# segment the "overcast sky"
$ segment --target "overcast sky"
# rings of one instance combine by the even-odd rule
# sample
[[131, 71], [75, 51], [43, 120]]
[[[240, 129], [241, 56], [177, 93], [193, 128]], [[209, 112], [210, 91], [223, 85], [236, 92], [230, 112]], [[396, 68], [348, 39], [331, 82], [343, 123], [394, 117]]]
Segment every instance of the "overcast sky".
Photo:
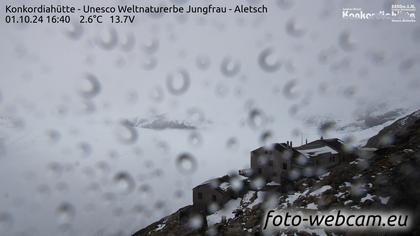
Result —
[[[393, 23], [388, 20], [347, 21], [342, 19], [342, 8], [346, 7], [389, 12], [392, 1], [320, 1], [317, 5], [310, 1], [239, 1], [199, 1], [216, 5], [224, 3], [266, 4], [270, 11], [264, 15], [173, 15], [155, 16], [137, 15], [135, 24], [105, 25], [59, 25], [37, 24], [25, 25], [0, 23], [0, 204], [0, 229], [8, 236], [26, 232], [32, 235], [104, 235], [120, 232], [127, 235], [191, 202], [192, 187], [206, 180], [249, 166], [249, 151], [266, 143], [292, 141], [296, 146], [306, 139], [310, 141], [322, 136], [343, 138], [357, 145], [394, 119], [420, 108], [420, 49], [420, 23]], [[192, 4], [198, 1], [166, 0], [162, 4]], [[72, 1], [76, 5], [86, 2], [92, 5], [107, 5], [105, 1]], [[148, 1], [108, 1], [109, 5], [140, 3]], [[332, 126], [321, 134], [320, 126]], [[28, 1], [14, 1], [16, 5]], [[54, 4], [67, 1], [49, 1]], [[30, 1], [33, 5], [42, 1]]]

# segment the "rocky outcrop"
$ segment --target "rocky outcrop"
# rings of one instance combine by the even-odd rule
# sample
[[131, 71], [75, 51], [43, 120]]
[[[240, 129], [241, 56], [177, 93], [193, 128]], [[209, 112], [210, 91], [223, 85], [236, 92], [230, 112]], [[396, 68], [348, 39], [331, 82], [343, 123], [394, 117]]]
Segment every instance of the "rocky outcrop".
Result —
[[381, 130], [378, 134], [370, 138], [367, 143], [366, 147], [380, 148], [387, 147], [400, 143], [407, 141], [400, 138], [407, 137], [415, 137], [411, 134], [408, 133], [414, 130], [413, 128], [420, 119], [420, 110], [411, 114], [396, 121], [390, 125]]

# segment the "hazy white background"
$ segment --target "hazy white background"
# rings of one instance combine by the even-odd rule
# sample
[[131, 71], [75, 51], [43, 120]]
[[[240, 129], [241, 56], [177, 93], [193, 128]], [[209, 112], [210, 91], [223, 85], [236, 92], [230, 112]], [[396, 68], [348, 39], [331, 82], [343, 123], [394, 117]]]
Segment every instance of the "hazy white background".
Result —
[[[4, 1], [1, 6], [0, 47], [0, 235], [127, 235], [190, 203], [192, 187], [204, 181], [248, 166], [250, 150], [266, 143], [292, 141], [296, 146], [306, 139], [310, 141], [320, 136], [339, 137], [358, 145], [392, 120], [420, 107], [420, 49], [420, 23], [393, 23], [389, 21], [346, 21], [341, 18], [342, 7], [359, 7], [376, 11], [390, 10], [391, 1], [298, 1], [211, 1], [165, 0], [158, 4], [267, 4], [270, 13], [263, 15], [170, 15], [158, 16], [136, 15], [136, 24], [116, 25], [49, 25], [45, 24], [11, 25], [4, 24]], [[101, 5], [158, 3], [154, 1], [127, 1], [13, 1], [16, 6], [22, 3], [65, 3]], [[264, 51], [269, 51], [266, 65], [279, 64], [275, 70], [267, 70], [258, 61]], [[187, 80], [188, 86], [181, 94], [171, 93], [169, 81], [175, 89], [183, 87]], [[238, 64], [238, 70], [229, 76], [222, 72], [223, 67], [231, 68]], [[319, 129], [323, 124], [329, 127], [323, 134]], [[192, 125], [196, 130], [179, 128]], [[177, 74], [182, 69], [189, 77]], [[418, 6], [418, 1], [404, 1]]]

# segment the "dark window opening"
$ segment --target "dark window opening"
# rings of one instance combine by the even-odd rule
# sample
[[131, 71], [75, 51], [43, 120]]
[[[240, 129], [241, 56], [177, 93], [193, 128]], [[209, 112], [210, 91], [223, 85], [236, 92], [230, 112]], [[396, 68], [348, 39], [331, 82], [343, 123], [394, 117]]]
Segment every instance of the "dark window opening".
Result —
[[270, 167], [273, 167], [273, 161], [271, 159], [268, 164]]
[[198, 194], [198, 199], [200, 199], [200, 201], [203, 197], [203, 195], [200, 191]]
[[283, 169], [286, 170], [287, 168], [287, 163], [283, 163]]
[[258, 174], [262, 174], [262, 169], [260, 168], [258, 168]]
[[218, 198], [214, 195], [212, 195], [212, 201], [216, 201], [217, 199]]

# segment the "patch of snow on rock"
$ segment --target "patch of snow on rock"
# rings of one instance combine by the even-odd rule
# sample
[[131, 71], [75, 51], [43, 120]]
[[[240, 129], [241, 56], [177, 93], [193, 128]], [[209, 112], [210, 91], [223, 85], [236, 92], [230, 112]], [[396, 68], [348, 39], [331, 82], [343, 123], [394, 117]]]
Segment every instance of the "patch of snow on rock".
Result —
[[388, 202], [390, 198], [391, 197], [379, 197], [380, 200], [383, 205], [386, 205]]
[[368, 193], [366, 196], [361, 199], [362, 204], [363, 203], [368, 200], [373, 201], [374, 201], [373, 198], [374, 196]]
[[258, 192], [257, 193], [257, 197], [252, 203], [247, 206], [247, 208], [251, 208], [256, 205], [262, 203], [264, 199], [265, 192], [260, 191]]
[[225, 204], [223, 208], [210, 215], [207, 216], [207, 222], [209, 226], [218, 223], [220, 223], [223, 217], [226, 217], [226, 220], [234, 218], [234, 213], [233, 213], [235, 210], [240, 208], [240, 204], [241, 200], [239, 197], [238, 199], [232, 200], [231, 200]]
[[318, 207], [315, 203], [311, 203], [307, 205], [306, 208], [306, 209], [317, 210], [318, 208]]
[[330, 189], [331, 189], [333, 188], [329, 185], [324, 185], [326, 186], [323, 186], [320, 188], [310, 193], [311, 196], [318, 196], [322, 194], [324, 192]]
[[156, 226], [158, 227], [154, 230], [157, 231], [159, 231], [163, 229], [164, 227], [165, 229], [166, 224], [164, 223], [162, 223]]

